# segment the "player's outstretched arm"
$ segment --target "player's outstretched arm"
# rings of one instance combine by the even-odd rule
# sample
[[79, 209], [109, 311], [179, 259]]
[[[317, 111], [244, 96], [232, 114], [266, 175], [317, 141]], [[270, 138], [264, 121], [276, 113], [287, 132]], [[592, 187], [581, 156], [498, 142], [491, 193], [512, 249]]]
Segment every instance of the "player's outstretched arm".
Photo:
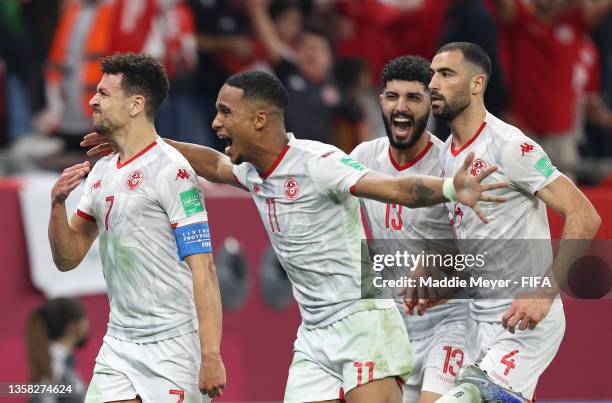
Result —
[[[218, 183], [223, 183], [242, 188], [233, 175], [232, 164], [227, 156], [211, 148], [194, 144], [164, 139], [164, 141], [179, 151], [189, 162], [194, 169], [197, 175], [203, 177], [211, 182]], [[94, 132], [86, 135], [80, 145], [82, 147], [93, 147], [87, 151], [87, 156], [116, 152], [116, 148], [108, 136], [104, 136]]]
[[223, 183], [235, 186], [240, 187], [233, 173], [233, 165], [227, 156], [211, 148], [190, 143], [181, 142], [165, 139], [167, 143], [178, 150], [189, 162], [194, 169], [197, 175], [203, 177], [210, 182], [219, 183]]
[[373, 171], [368, 172], [355, 185], [354, 192], [355, 196], [368, 198], [388, 203], [398, 203], [412, 208], [429, 206], [441, 203], [449, 200], [458, 202], [472, 208], [483, 222], [487, 223], [488, 219], [477, 205], [477, 201], [504, 202], [505, 198], [483, 193], [498, 188], [506, 187], [507, 183], [501, 182], [485, 184], [480, 183], [496, 170], [495, 166], [485, 168], [479, 175], [473, 176], [468, 173], [468, 169], [474, 157], [474, 153], [470, 152], [466, 158], [462, 167], [456, 174], [452, 180], [420, 175], [400, 177], [392, 177]]
[[221, 396], [226, 383], [226, 375], [220, 352], [220, 347], [222, 328], [222, 315], [221, 300], [215, 266], [212, 253], [203, 253], [189, 256], [184, 259], [192, 270], [194, 296], [199, 324], [199, 332], [201, 351], [201, 362], [199, 378], [199, 386], [201, 391], [212, 397]]
[[510, 308], [502, 317], [502, 325], [513, 333], [518, 325], [519, 330], [533, 329], [548, 313], [554, 299], [567, 282], [567, 276], [572, 265], [586, 253], [601, 224], [601, 219], [593, 205], [579, 189], [565, 176], [561, 175], [535, 194], [544, 201], [547, 206], [565, 218], [561, 241], [557, 253], [547, 274], [552, 287], [544, 287], [534, 292], [527, 292], [517, 295]]
[[98, 229], [95, 223], [74, 215], [68, 223], [65, 201], [68, 196], [79, 184], [81, 180], [91, 168], [88, 161], [65, 169], [58, 180], [54, 185], [51, 192], [51, 212], [49, 221], [48, 234], [54, 262], [60, 271], [68, 271], [77, 267], [85, 256], [98, 234]]

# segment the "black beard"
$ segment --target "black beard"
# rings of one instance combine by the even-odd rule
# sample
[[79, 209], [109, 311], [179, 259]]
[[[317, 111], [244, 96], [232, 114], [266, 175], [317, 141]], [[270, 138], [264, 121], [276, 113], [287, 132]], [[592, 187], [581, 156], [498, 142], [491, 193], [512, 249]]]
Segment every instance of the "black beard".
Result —
[[426, 128], [428, 120], [428, 114], [423, 117], [424, 118], [418, 119], [414, 118], [413, 130], [413, 134], [409, 141], [404, 143], [400, 143], [396, 141], [393, 137], [390, 120], [381, 112], [382, 118], [390, 145], [394, 148], [399, 149], [408, 149], [414, 146], [422, 136]]
[[114, 129], [109, 126], [102, 123], [97, 123], [99, 124], [94, 125], [93, 130], [97, 133], [101, 135], [111, 135]]
[[469, 96], [463, 96], [459, 97], [452, 102], [449, 102], [444, 98], [440, 95], [437, 95], [441, 97], [444, 102], [443, 106], [437, 109], [433, 107], [433, 115], [438, 118], [446, 122], [452, 121], [470, 105]]

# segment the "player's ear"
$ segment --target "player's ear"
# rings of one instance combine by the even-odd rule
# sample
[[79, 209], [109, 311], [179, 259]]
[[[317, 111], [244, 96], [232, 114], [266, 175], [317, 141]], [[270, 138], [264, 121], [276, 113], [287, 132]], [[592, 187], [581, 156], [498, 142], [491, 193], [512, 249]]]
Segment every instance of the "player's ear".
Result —
[[269, 115], [268, 117], [268, 112], [267, 112], [263, 110], [260, 110], [256, 112], [254, 120], [254, 126], [256, 130], [260, 130], [266, 125]]
[[131, 97], [130, 102], [130, 116], [133, 117], [144, 110], [145, 106], [145, 100], [143, 96], [139, 95], [135, 95]]
[[477, 75], [473, 77], [471, 85], [471, 94], [476, 95], [484, 92], [485, 88], [486, 80], [486, 76], [483, 74], [477, 74]]

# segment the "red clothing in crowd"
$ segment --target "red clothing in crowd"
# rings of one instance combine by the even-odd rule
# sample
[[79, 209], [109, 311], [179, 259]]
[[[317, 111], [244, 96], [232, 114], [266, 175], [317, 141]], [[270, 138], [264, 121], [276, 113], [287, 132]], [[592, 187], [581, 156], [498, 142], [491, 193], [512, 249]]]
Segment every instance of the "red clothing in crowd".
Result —
[[419, 55], [431, 60], [437, 49], [448, 4], [447, 0], [424, 0], [422, 5], [414, 10], [406, 11], [389, 1], [377, 0], [343, 0], [338, 3], [338, 10], [342, 15], [351, 19], [354, 25], [354, 31], [351, 36], [338, 38], [336, 49], [338, 56], [357, 56], [362, 57], [367, 61], [372, 73], [374, 82], [378, 82], [380, 78], [380, 73], [384, 65], [391, 59], [407, 54]]
[[502, 33], [502, 46], [506, 46], [508, 64], [506, 68], [510, 92], [510, 107], [512, 115], [519, 127], [526, 131], [540, 135], [564, 134], [572, 130], [575, 116], [576, 92], [572, 84], [576, 65], [586, 29], [579, 8], [568, 10], [560, 15], [555, 22], [549, 24], [540, 20], [536, 15], [528, 0], [517, 0], [517, 15], [511, 23], [504, 26]]

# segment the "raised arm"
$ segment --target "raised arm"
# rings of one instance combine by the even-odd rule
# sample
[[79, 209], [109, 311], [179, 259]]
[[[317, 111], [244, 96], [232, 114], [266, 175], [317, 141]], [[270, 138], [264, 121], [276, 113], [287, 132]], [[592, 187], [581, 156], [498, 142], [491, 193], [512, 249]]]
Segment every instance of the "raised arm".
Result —
[[255, 32], [265, 47], [268, 54], [268, 56], [272, 63], [277, 63], [281, 61], [283, 57], [285, 49], [285, 46], [277, 32], [273, 21], [268, 12], [269, 0], [249, 0], [247, 2], [249, 13]]
[[[227, 156], [211, 148], [194, 144], [164, 139], [164, 141], [179, 151], [189, 162], [194, 169], [197, 175], [203, 177], [211, 182], [228, 184], [243, 189], [234, 176], [233, 171], [233, 165]], [[94, 132], [86, 135], [80, 145], [82, 147], [93, 147], [87, 151], [87, 155], [91, 156], [110, 153], [116, 151], [116, 147], [107, 136], [103, 136]]]
[[353, 193], [357, 196], [388, 203], [398, 203], [412, 208], [430, 206], [450, 200], [457, 201], [472, 208], [482, 221], [488, 223], [487, 219], [477, 205], [477, 201], [486, 201], [501, 202], [506, 200], [502, 197], [492, 196], [482, 192], [508, 186], [502, 182], [487, 184], [481, 184], [482, 180], [496, 171], [497, 167], [487, 167], [478, 176], [473, 176], [468, 173], [468, 169], [474, 157], [473, 151], [466, 158], [462, 167], [451, 180], [421, 175], [398, 177], [392, 177], [371, 171], [366, 174], [356, 183]]
[[65, 169], [51, 190], [51, 212], [49, 221], [48, 234], [51, 249], [55, 265], [61, 271], [69, 271], [77, 267], [85, 256], [98, 234], [98, 228], [95, 222], [75, 215], [68, 222], [65, 204], [66, 199], [72, 190], [78, 186], [82, 178], [90, 169], [89, 161]]

